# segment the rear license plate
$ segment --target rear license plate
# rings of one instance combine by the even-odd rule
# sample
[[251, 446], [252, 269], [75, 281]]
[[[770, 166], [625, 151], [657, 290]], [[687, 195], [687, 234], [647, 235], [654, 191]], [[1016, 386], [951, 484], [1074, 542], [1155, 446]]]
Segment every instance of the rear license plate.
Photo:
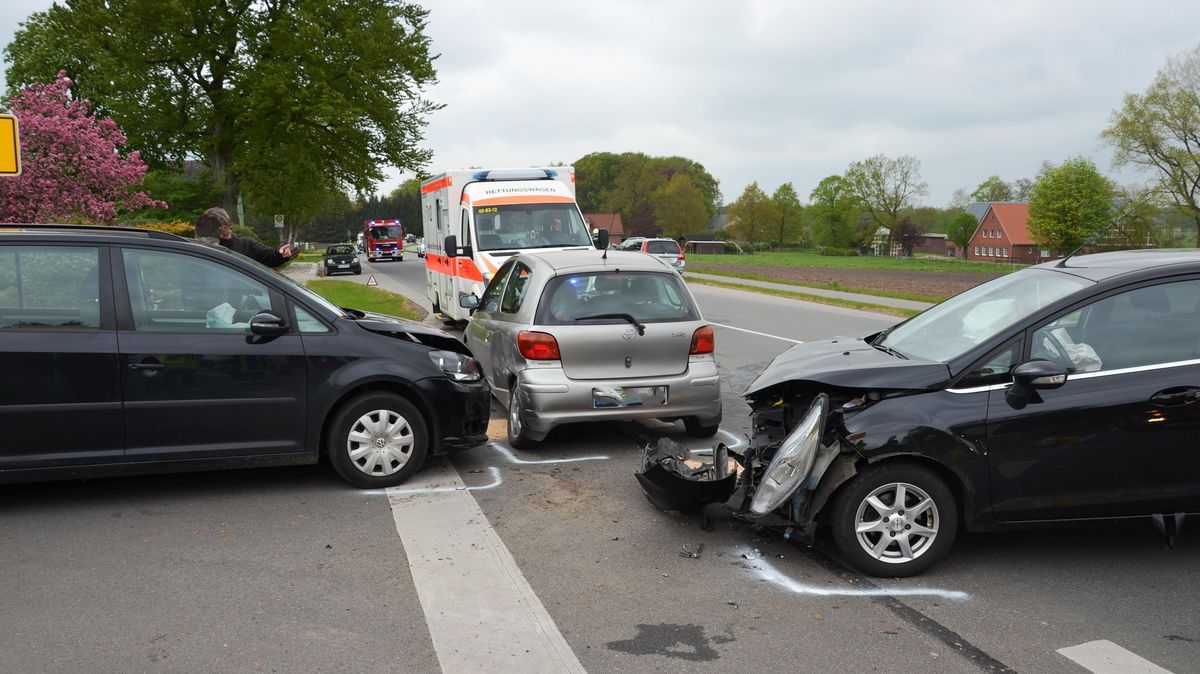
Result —
[[610, 408], [656, 406], [666, 405], [668, 398], [668, 386], [652, 386], [650, 387], [605, 387], [593, 388], [593, 408]]

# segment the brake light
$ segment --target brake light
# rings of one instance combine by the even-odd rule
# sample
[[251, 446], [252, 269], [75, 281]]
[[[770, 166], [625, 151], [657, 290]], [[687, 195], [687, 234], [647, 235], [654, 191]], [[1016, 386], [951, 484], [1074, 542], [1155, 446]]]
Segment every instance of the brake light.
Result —
[[715, 346], [715, 335], [711, 326], [704, 326], [695, 330], [692, 337], [689, 355], [697, 355], [713, 353]]
[[561, 355], [555, 337], [547, 333], [532, 331], [520, 331], [517, 340], [518, 349], [522, 356], [531, 360], [559, 360]]
[[680, 261], [684, 261], [685, 259], [685, 255], [684, 251], [680, 248], [677, 260]]

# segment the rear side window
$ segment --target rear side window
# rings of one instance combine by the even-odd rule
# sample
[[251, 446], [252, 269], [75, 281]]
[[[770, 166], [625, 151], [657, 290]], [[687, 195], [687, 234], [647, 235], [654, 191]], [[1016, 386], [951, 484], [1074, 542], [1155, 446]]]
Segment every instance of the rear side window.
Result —
[[94, 247], [27, 246], [0, 246], [0, 330], [75, 330], [98, 329], [100, 320], [99, 249]]
[[625, 322], [623, 317], [603, 318], [607, 314], [627, 314], [644, 323], [699, 320], [699, 313], [678, 276], [672, 273], [639, 272], [634, 273], [593, 272], [555, 277], [547, 286], [538, 309], [537, 323], [543, 325], [557, 325], [586, 323]]
[[518, 312], [523, 302], [530, 278], [531, 270], [526, 265], [518, 263], [515, 268], [506, 287], [501, 304], [501, 313], [514, 314]]
[[646, 244], [646, 252], [652, 254], [678, 254], [679, 250], [678, 244], [673, 241], [651, 241]]

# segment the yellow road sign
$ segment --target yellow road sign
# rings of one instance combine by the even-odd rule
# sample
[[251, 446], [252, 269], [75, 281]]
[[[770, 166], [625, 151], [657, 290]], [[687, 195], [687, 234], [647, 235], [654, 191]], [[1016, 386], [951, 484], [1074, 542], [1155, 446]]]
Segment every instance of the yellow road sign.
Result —
[[19, 134], [17, 116], [10, 114], [0, 114], [0, 176], [18, 176], [21, 172]]

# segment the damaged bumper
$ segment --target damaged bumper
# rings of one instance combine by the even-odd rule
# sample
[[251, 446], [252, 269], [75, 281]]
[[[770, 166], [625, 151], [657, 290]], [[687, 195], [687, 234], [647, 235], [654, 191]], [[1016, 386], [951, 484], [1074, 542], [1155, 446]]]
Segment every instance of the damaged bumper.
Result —
[[693, 511], [708, 504], [727, 501], [735, 491], [741, 466], [723, 443], [711, 450], [688, 450], [669, 438], [660, 438], [656, 444], [646, 446], [641, 466], [635, 475], [648, 499], [659, 509], [684, 512]]

